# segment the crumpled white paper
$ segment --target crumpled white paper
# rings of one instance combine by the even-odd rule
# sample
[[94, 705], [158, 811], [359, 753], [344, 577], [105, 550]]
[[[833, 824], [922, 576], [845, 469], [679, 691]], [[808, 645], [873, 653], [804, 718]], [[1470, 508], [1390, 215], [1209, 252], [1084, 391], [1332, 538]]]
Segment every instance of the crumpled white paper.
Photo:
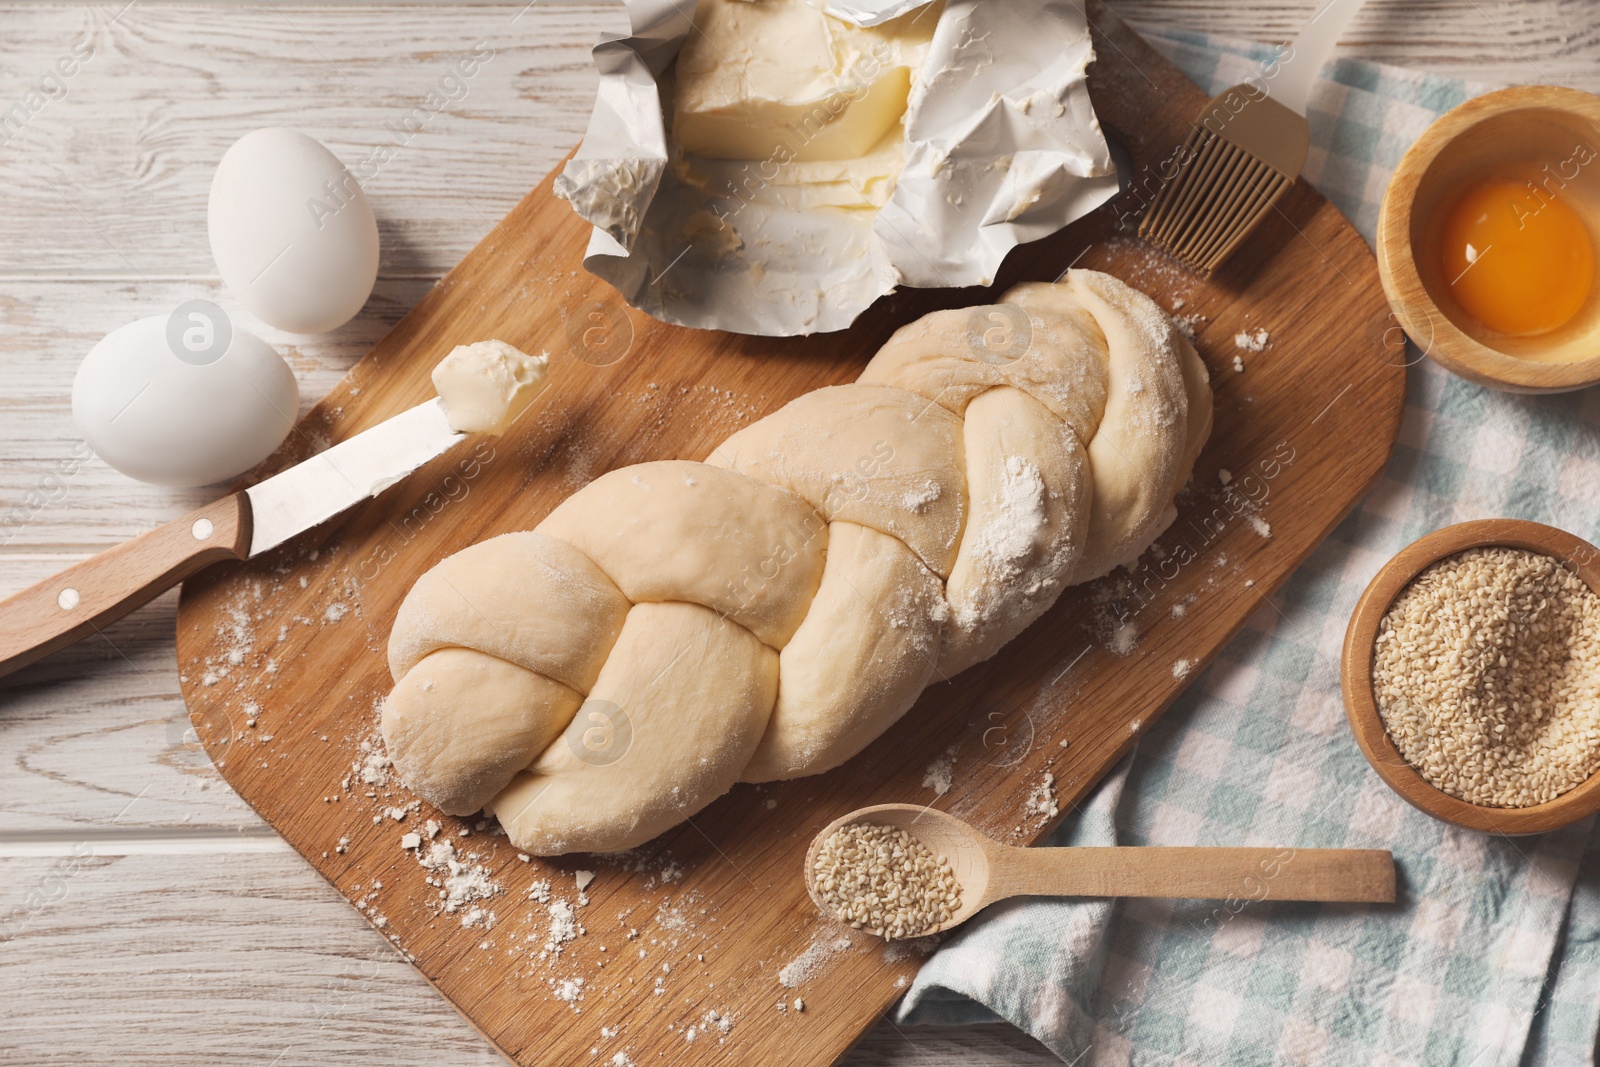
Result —
[[[557, 181], [556, 189], [593, 228], [584, 267], [614, 286], [632, 306], [669, 323], [779, 337], [843, 329], [878, 298], [900, 286], [947, 287], [990, 284], [1009, 249], [1055, 232], [1117, 193], [1114, 165], [1089, 99], [1084, 73], [1094, 55], [1083, 11], [1074, 3], [1043, 0], [947, 0], [905, 115], [904, 165], [893, 193], [880, 211], [801, 210], [781, 202], [731, 201], [680, 181], [669, 165], [663, 80], [691, 27], [694, 0], [627, 0], [632, 36], [603, 39], [593, 51], [601, 85], [584, 141]], [[922, 0], [831, 0], [829, 14], [870, 26], [926, 5]], [[719, 217], [727, 223], [708, 230], [704, 221]]]

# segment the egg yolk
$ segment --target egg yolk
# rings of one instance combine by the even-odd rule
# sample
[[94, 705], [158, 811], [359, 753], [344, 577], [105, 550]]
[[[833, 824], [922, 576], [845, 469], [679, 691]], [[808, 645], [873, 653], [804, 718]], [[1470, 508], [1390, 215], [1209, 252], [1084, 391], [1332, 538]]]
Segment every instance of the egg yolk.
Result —
[[1453, 294], [1465, 311], [1490, 329], [1512, 336], [1538, 335], [1559, 328], [1574, 317], [1589, 297], [1594, 276], [1594, 254], [1589, 232], [1577, 213], [1550, 190], [1510, 179], [1485, 182], [1468, 192], [1447, 216], [1441, 248], [1443, 267]]

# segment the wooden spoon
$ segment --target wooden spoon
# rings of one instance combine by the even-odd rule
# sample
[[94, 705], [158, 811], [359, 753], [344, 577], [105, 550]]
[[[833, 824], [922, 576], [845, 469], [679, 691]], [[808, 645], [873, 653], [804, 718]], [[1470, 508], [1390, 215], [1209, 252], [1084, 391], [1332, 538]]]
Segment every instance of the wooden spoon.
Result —
[[1232, 901], [1289, 900], [1393, 903], [1396, 882], [1392, 854], [1385, 850], [1203, 847], [1105, 847], [1027, 848], [1004, 845], [984, 835], [959, 818], [931, 808], [908, 804], [885, 804], [858, 809], [824, 827], [813, 840], [806, 855], [805, 882], [812, 899], [825, 914], [833, 914], [817, 890], [815, 862], [824, 842], [839, 828], [859, 822], [899, 827], [949, 862], [961, 891], [961, 905], [948, 921], [924, 933], [940, 932], [961, 924], [992, 903], [1014, 896], [1068, 896], [1226, 899]]

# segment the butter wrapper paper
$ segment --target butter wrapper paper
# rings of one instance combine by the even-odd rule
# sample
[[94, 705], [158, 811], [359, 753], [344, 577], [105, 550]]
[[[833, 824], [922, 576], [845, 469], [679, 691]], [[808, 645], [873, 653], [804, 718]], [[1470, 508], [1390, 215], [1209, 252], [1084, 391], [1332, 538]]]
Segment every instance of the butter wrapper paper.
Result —
[[[627, 0], [632, 35], [602, 39], [593, 52], [601, 83], [584, 141], [557, 180], [556, 189], [593, 228], [584, 267], [616, 288], [630, 305], [671, 324], [782, 337], [844, 329], [873, 302], [898, 286], [951, 287], [991, 284], [1005, 255], [1018, 244], [1042, 238], [1091, 211], [1118, 192], [1114, 164], [1089, 99], [1084, 71], [1094, 56], [1084, 13], [1075, 3], [1038, 0], [946, 0], [904, 117], [903, 166], [892, 192], [878, 211], [809, 207], [767, 188], [776, 161], [711, 161], [712, 181], [684, 181], [672, 162], [667, 130], [672, 65], [680, 46], [693, 31], [694, 0]], [[869, 27], [927, 5], [910, 0], [831, 0], [829, 14]]]

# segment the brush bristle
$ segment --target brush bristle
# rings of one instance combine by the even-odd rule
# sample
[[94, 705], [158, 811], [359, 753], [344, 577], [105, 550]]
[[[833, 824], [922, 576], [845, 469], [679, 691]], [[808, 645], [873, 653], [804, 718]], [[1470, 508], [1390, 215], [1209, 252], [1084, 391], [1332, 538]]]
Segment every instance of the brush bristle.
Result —
[[1233, 143], [1201, 127], [1196, 127], [1186, 143], [1188, 162], [1173, 179], [1165, 184], [1158, 192], [1139, 228], [1139, 234], [1202, 275], [1210, 275], [1293, 184], [1293, 180]]

